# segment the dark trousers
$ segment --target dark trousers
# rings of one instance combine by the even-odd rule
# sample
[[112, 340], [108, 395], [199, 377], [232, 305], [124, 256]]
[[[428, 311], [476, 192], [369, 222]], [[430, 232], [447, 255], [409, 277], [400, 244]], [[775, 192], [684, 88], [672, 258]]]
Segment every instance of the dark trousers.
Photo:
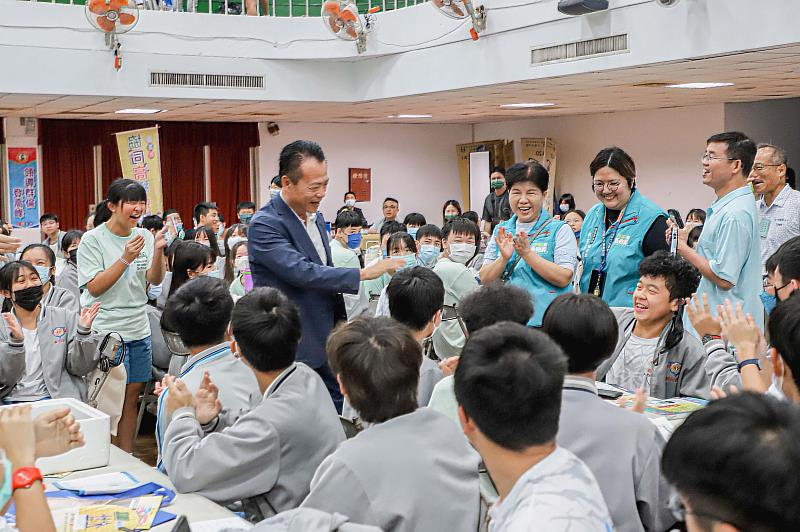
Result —
[[335, 376], [326, 361], [323, 366], [314, 369], [322, 379], [329, 392], [336, 409], [339, 414], [342, 414], [343, 402], [344, 399], [340, 390], [339, 385]]

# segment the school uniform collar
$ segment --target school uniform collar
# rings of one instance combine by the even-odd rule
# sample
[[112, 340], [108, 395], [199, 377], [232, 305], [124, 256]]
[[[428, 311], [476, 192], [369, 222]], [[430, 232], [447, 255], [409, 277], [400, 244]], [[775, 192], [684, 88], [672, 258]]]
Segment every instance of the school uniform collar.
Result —
[[228, 342], [222, 342], [195, 355], [188, 358], [183, 367], [186, 368], [199, 361], [208, 355], [218, 351], [230, 350]]
[[598, 393], [596, 384], [594, 380], [574, 375], [566, 375], [564, 379], [563, 389], [568, 390], [575, 390], [589, 392], [595, 395]]
[[298, 365], [295, 361], [288, 367], [279, 374], [276, 378], [268, 387], [263, 396], [265, 400], [276, 391], [289, 377], [297, 369]]

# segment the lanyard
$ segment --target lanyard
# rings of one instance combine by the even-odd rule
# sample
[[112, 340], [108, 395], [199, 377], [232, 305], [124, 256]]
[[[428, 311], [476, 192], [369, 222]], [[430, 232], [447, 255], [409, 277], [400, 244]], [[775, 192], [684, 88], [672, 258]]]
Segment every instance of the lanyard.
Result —
[[[602, 274], [606, 269], [607, 259], [608, 254], [613, 246], [618, 231], [625, 214], [628, 204], [625, 208], [621, 211], [616, 221], [612, 225], [613, 231], [609, 244], [607, 239], [608, 231], [612, 228], [610, 228], [604, 232], [601, 248], [601, 258], [599, 270]], [[605, 206], [604, 209], [604, 213], [602, 222], [605, 223]]]
[[[502, 276], [502, 281], [504, 282], [508, 280], [523, 257], [515, 252], [517, 258], [511, 263], [509, 265], [506, 270]], [[531, 236], [529, 234], [529, 243], [533, 243], [544, 231], [555, 218], [550, 218], [541, 226], [535, 234]], [[544, 213], [540, 214], [540, 218], [541, 217]]]

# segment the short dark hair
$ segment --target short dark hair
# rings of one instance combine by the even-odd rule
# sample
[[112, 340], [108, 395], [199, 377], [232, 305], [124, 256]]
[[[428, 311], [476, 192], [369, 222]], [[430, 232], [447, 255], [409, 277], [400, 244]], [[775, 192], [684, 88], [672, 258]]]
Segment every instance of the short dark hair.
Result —
[[238, 203], [236, 207], [236, 211], [237, 213], [242, 210], [245, 209], [249, 209], [256, 210], [256, 205], [254, 202], [250, 201], [243, 201]]
[[420, 227], [417, 231], [416, 236], [416, 240], [418, 241], [426, 237], [430, 237], [437, 238], [442, 241], [442, 233], [441, 229], [437, 226], [433, 224], [425, 224]]
[[590, 174], [592, 179], [600, 169], [607, 167], [614, 170], [627, 180], [629, 188], [634, 189], [634, 184], [633, 182], [636, 177], [636, 170], [634, 161], [625, 151], [618, 147], [613, 146], [601, 150], [590, 164]]
[[161, 231], [164, 227], [164, 220], [160, 216], [156, 215], [149, 215], [142, 218], [141, 226], [143, 229], [150, 230]]
[[638, 271], [641, 277], [663, 278], [671, 299], [683, 299], [691, 296], [697, 289], [701, 276], [699, 270], [690, 263], [681, 257], [672, 255], [664, 250], [660, 250], [641, 261]]
[[54, 266], [56, 262], [56, 256], [53, 250], [48, 245], [39, 243], [34, 243], [26, 246], [22, 251], [19, 256], [22, 261], [26, 254], [30, 251], [37, 249], [41, 249], [45, 254], [48, 259], [50, 266]]
[[586, 216], [585, 212], [579, 209], [571, 209], [564, 213], [564, 218], [568, 215], [573, 213], [576, 214], [581, 217], [582, 220], [585, 220]]
[[233, 301], [226, 283], [221, 279], [204, 276], [192, 280], [186, 283], [169, 296], [163, 315], [165, 323], [169, 324], [169, 328], [178, 333], [184, 344], [188, 347], [197, 347], [217, 344], [223, 342], [225, 338], [225, 333], [230, 321], [233, 308]]
[[403, 243], [411, 251], [416, 254], [418, 250], [414, 239], [411, 235], [404, 231], [391, 234], [386, 243], [386, 254], [391, 256], [391, 250], [395, 247], [399, 247], [400, 243]]
[[559, 200], [559, 204], [563, 202], [567, 202], [569, 207], [568, 211], [569, 210], [574, 210], [576, 206], [575, 199], [574, 201], [574, 196], [570, 193], [564, 193], [560, 196]]
[[347, 323], [343, 323], [333, 331], [327, 341], [326, 352], [332, 372], [338, 376], [345, 388], [349, 403], [358, 411], [361, 419], [369, 423], [379, 423], [415, 411], [418, 405], [417, 393], [422, 357], [420, 344], [415, 340], [408, 328], [387, 317], [358, 317]]
[[505, 169], [501, 166], [493, 166], [492, 169], [491, 173], [500, 173], [504, 175], [505, 175]]
[[741, 163], [743, 177], [747, 177], [750, 174], [757, 151], [756, 145], [746, 134], [739, 132], [726, 132], [711, 136], [707, 140], [707, 144], [714, 143], [725, 143], [727, 146], [726, 153], [728, 158], [732, 160], [739, 160]]
[[418, 213], [409, 213], [404, 217], [403, 224], [407, 226], [412, 225], [420, 227], [427, 224], [426, 218], [422, 214]]
[[53, 221], [57, 223], [59, 222], [59, 218], [57, 214], [53, 213], [45, 213], [40, 216], [40, 217], [39, 221], [40, 225], [47, 221]]
[[439, 276], [430, 269], [420, 266], [399, 271], [393, 276], [386, 289], [391, 317], [415, 331], [421, 331], [443, 307], [445, 294], [444, 284]]
[[93, 223], [95, 227], [108, 221], [111, 217], [112, 213], [108, 206], [110, 201], [106, 199], [97, 204], [95, 210]]
[[477, 225], [479, 224], [479, 220], [480, 220], [479, 216], [476, 211], [469, 210], [471, 211], [465, 211], [462, 215], [462, 217], [466, 219], [471, 221]]
[[403, 224], [399, 222], [395, 221], [390, 221], [382, 224], [379, 235], [381, 240], [387, 234], [393, 234], [399, 232], [407, 232], [407, 227]]
[[705, 223], [707, 215], [705, 210], [699, 208], [695, 208], [690, 210], [687, 214], [687, 219], [691, 217], [695, 217], [700, 219], [702, 223]]
[[686, 500], [697, 517], [728, 523], [737, 529], [752, 532], [779, 532], [800, 529], [800, 508], [797, 504], [800, 493], [800, 414], [795, 407], [761, 394], [743, 393], [710, 403], [706, 408], [694, 412], [675, 430], [664, 450], [661, 463], [664, 476]]
[[549, 188], [549, 173], [541, 164], [534, 160], [530, 160], [523, 163], [517, 163], [511, 166], [506, 172], [505, 177], [507, 187], [510, 191], [514, 184], [526, 182], [532, 183], [544, 193]]
[[166, 209], [163, 213], [163, 219], [166, 219], [171, 214], [180, 214], [178, 210], [173, 208], [169, 208], [171, 209]]
[[219, 256], [218, 240], [214, 231], [210, 228], [205, 226], [195, 228], [185, 231], [184, 240], [189, 241], [194, 241], [196, 238], [199, 231], [205, 234], [208, 241], [211, 251], [215, 258]]
[[201, 202], [194, 207], [193, 212], [193, 216], [195, 223], [199, 222], [201, 216], [207, 216], [211, 210], [216, 210], [219, 214], [219, 210], [216, 204], [208, 202]]
[[232, 330], [235, 340], [241, 351], [242, 356], [257, 370], [263, 372], [274, 371], [288, 367], [295, 361], [297, 348], [301, 337], [302, 327], [298, 307], [276, 288], [259, 287], [248, 293], [237, 302], [232, 312]]
[[345, 229], [349, 227], [362, 227], [362, 218], [360, 214], [354, 211], [348, 210], [342, 210], [337, 214], [334, 225], [335, 229]]
[[280, 188], [282, 188], [282, 183], [281, 176], [279, 175], [275, 175], [271, 180], [270, 185], [274, 185]]
[[480, 249], [481, 237], [481, 232], [477, 225], [464, 217], [458, 217], [446, 223], [442, 230], [442, 236], [443, 240], [447, 240], [450, 234], [461, 235], [471, 235], [475, 237], [476, 253], [479, 247]]
[[613, 313], [603, 300], [591, 294], [562, 294], [554, 299], [545, 312], [542, 323], [542, 331], [549, 335], [562, 349], [568, 360], [568, 372], [573, 373], [588, 373], [596, 370], [602, 362], [612, 355], [618, 340], [618, 323]]
[[84, 232], [80, 230], [70, 230], [65, 233], [62, 239], [61, 246], [61, 251], [66, 255], [69, 248], [76, 240], [80, 240], [83, 236]]
[[183, 284], [189, 281], [187, 270], [193, 270], [213, 264], [215, 260], [215, 256], [211, 248], [202, 245], [192, 240], [184, 241], [175, 240], [179, 242], [173, 250], [172, 267], [172, 274], [169, 293], [170, 298]]
[[387, 197], [383, 200], [382, 205], [385, 205], [386, 201], [391, 201], [395, 203], [399, 206], [399, 201], [396, 199], [392, 197]]
[[800, 321], [798, 317], [800, 313], [800, 292], [794, 291], [786, 300], [778, 302], [776, 306], [770, 314], [767, 326], [772, 346], [777, 350], [783, 360], [789, 367], [796, 385], [800, 389]]
[[554, 440], [558, 431], [563, 381], [567, 365], [565, 357], [556, 343], [543, 333], [515, 323], [501, 322], [482, 329], [467, 337], [454, 378], [455, 395], [459, 404], [486, 437], [503, 448], [520, 451], [532, 446], [544, 444]]
[[800, 281], [800, 237], [793, 237], [782, 244], [775, 253], [777, 256], [777, 267], [784, 282], [794, 279]]
[[687, 243], [690, 247], [694, 248], [696, 243], [698, 242], [701, 236], [703, 227], [701, 224], [697, 226], [692, 228], [687, 238]]
[[493, 282], [482, 286], [464, 297], [459, 304], [459, 313], [469, 334], [499, 322], [506, 321], [526, 325], [534, 314], [534, 304], [528, 291], [515, 286], [498, 282]]
[[121, 202], [128, 201], [147, 201], [147, 194], [146, 190], [142, 184], [131, 179], [119, 178], [110, 183], [107, 195], [108, 202], [115, 205]]
[[355, 192], [351, 190], [349, 190], [344, 194], [343, 199], [346, 200], [348, 195], [352, 195], [355, 199], [356, 195]]
[[303, 177], [300, 167], [306, 158], [312, 158], [320, 162], [325, 162], [325, 157], [324, 152], [319, 144], [313, 141], [305, 140], [297, 140], [284, 147], [281, 151], [279, 158], [279, 176], [286, 176], [292, 184], [297, 184]]

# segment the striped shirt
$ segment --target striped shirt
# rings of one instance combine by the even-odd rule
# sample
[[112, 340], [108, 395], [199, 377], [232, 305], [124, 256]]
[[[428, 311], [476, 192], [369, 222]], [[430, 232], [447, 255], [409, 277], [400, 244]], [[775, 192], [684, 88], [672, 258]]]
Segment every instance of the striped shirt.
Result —
[[759, 213], [759, 230], [761, 250], [762, 274], [766, 274], [765, 265], [770, 256], [786, 241], [796, 236], [800, 236], [800, 192], [786, 185], [777, 196], [771, 205], [767, 206], [762, 197], [756, 202]]

